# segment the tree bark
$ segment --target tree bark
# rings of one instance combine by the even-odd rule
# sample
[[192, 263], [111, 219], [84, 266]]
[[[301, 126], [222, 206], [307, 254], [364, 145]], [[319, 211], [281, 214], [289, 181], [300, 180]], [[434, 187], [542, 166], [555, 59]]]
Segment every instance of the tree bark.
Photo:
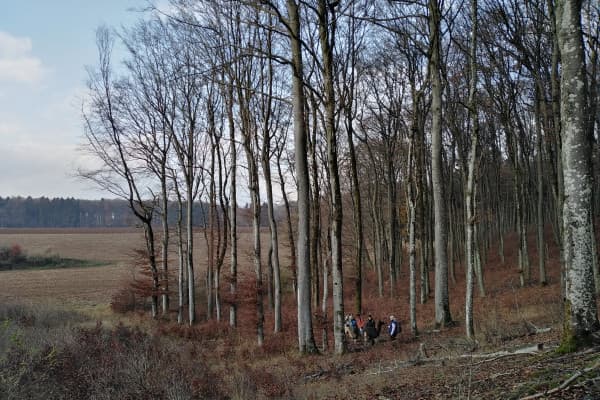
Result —
[[589, 335], [599, 329], [593, 274], [593, 259], [591, 205], [592, 186], [590, 146], [587, 121], [587, 81], [581, 23], [581, 0], [558, 0], [556, 10], [556, 23], [558, 39], [562, 62], [561, 91], [562, 162], [563, 166], [565, 198], [563, 212], [564, 255], [566, 278], [565, 283], [563, 345], [577, 345]]
[[301, 42], [301, 31], [298, 5], [295, 0], [286, 0], [292, 59], [292, 101], [294, 128], [294, 135], [298, 188], [298, 241], [297, 246], [298, 312], [298, 330], [299, 352], [304, 353], [316, 353], [317, 349], [314, 339], [312, 323], [310, 273], [309, 222], [310, 218], [309, 181], [306, 146], [307, 136], [304, 114], [305, 100], [303, 81], [303, 68]]
[[469, 95], [469, 114], [471, 122], [470, 148], [468, 158], [468, 174], [465, 195], [466, 217], [466, 289], [465, 312], [465, 322], [466, 336], [471, 339], [474, 335], [473, 310], [473, 281], [476, 243], [475, 228], [476, 219], [475, 210], [476, 201], [475, 197], [476, 173], [475, 169], [476, 165], [477, 152], [479, 133], [479, 124], [477, 102], [477, 62], [476, 58], [477, 50], [477, 0], [471, 0], [471, 39], [469, 55], [470, 82]]
[[[327, 143], [328, 164], [330, 183], [330, 196], [332, 218], [331, 229], [331, 250], [332, 284], [334, 336], [334, 347], [336, 355], [344, 353], [346, 349], [344, 330], [344, 308], [342, 252], [342, 203], [338, 165], [338, 159], [337, 130], [335, 124], [335, 101], [333, 61], [333, 47], [335, 43], [335, 7], [329, 5], [326, 0], [319, 0], [318, 6], [320, 43], [323, 61], [323, 73], [325, 117], [325, 128]], [[330, 23], [329, 13], [332, 14]]]
[[442, 84], [440, 71], [441, 67], [441, 11], [438, 0], [429, 0], [429, 30], [431, 51], [430, 60], [430, 68], [432, 91], [432, 142], [431, 146], [432, 156], [432, 178], [434, 205], [434, 213], [435, 225], [434, 229], [435, 245], [435, 322], [436, 326], [447, 326], [452, 324], [452, 318], [450, 312], [448, 286], [447, 241], [447, 234], [446, 207], [444, 199], [444, 185], [442, 169]]

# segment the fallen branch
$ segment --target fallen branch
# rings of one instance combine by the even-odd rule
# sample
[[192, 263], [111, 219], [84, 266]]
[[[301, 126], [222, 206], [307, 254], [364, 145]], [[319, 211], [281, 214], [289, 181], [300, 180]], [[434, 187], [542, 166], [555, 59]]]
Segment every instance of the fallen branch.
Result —
[[545, 333], [552, 331], [550, 327], [544, 328], [538, 328], [536, 325], [529, 321], [525, 320], [526, 325], [527, 324], [529, 332], [529, 336], [530, 335]]
[[539, 343], [539, 344], [522, 348], [517, 349], [513, 351], [502, 351], [493, 353], [481, 354], [463, 355], [460, 357], [467, 358], [469, 357], [474, 358], [485, 358], [485, 359], [474, 364], [475, 365], [481, 364], [487, 362], [491, 362], [502, 358], [516, 355], [529, 354], [537, 354], [538, 352], [543, 350], [543, 343]]
[[527, 354], [536, 354], [543, 349], [544, 345], [540, 343], [536, 345], [517, 349], [510, 351], [502, 351], [493, 353], [477, 354], [464, 354], [452, 357], [434, 358], [427, 358], [423, 342], [421, 343], [417, 354], [413, 359], [406, 361], [395, 361], [386, 366], [382, 366], [380, 360], [378, 367], [366, 373], [369, 375], [378, 375], [384, 373], [390, 373], [397, 369], [426, 363], [428, 364], [437, 362], [442, 363], [449, 361], [467, 358], [475, 358], [480, 359], [485, 359], [472, 365], [477, 365], [486, 362], [490, 362], [505, 357]]
[[600, 362], [598, 362], [592, 366], [579, 371], [578, 371], [566, 380], [558, 387], [521, 398], [521, 400], [531, 400], [535, 399], [556, 393], [565, 389], [573, 382], [580, 377], [585, 374], [592, 371], [600, 366]]

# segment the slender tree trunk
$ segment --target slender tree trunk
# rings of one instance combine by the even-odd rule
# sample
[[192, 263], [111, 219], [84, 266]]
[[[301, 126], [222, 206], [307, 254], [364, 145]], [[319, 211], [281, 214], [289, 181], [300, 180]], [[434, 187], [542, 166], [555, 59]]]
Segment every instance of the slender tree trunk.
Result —
[[442, 168], [442, 83], [440, 74], [441, 66], [441, 12], [438, 0], [429, 0], [429, 28], [431, 45], [430, 68], [432, 87], [432, 140], [431, 148], [432, 156], [432, 177], [435, 225], [434, 230], [435, 242], [435, 320], [436, 326], [448, 326], [453, 322], [450, 312], [448, 287], [447, 242], [447, 234], [446, 207], [444, 199], [444, 185]]
[[264, 117], [263, 144], [261, 156], [261, 160], [265, 183], [270, 234], [269, 271], [272, 271], [272, 286], [269, 278], [269, 288], [272, 288], [272, 292], [274, 312], [274, 333], [280, 332], [282, 328], [281, 297], [281, 288], [280, 269], [278, 232], [274, 212], [272, 180], [271, 175], [271, 140], [270, 123], [272, 111], [273, 79], [274, 79], [273, 62], [271, 55], [272, 49], [272, 35], [269, 31], [267, 35], [267, 51], [269, 56], [268, 60], [267, 93], [268, 98], [264, 100], [266, 106], [263, 111]]
[[152, 281], [151, 306], [151, 315], [154, 320], [158, 317], [159, 298], [158, 294], [160, 289], [158, 269], [156, 263], [155, 241], [153, 228], [151, 223], [152, 219], [151, 217], [143, 222], [145, 239], [146, 243], [146, 249], [148, 254], [148, 258]]
[[178, 259], [178, 263], [179, 267], [178, 272], [178, 314], [177, 318], [178, 324], [183, 324], [184, 320], [185, 289], [185, 271], [186, 267], [185, 260], [184, 239], [183, 234], [183, 202], [176, 179], [174, 179], [175, 185], [175, 191], [177, 198], [177, 203], [178, 207], [177, 214], [177, 220], [176, 224], [178, 243], [177, 241]]
[[229, 324], [232, 328], [237, 326], [237, 249], [238, 251], [237, 241], [237, 149], [235, 135], [235, 128], [233, 108], [233, 85], [231, 84], [227, 90], [227, 96], [226, 100], [228, 124], [230, 137], [229, 139], [231, 163], [230, 194], [230, 205], [229, 214], [231, 243], [230, 264], [229, 292], [230, 294]]
[[217, 321], [221, 321], [223, 316], [221, 297], [221, 273], [225, 260], [228, 244], [229, 226], [227, 217], [228, 211], [228, 203], [225, 195], [226, 187], [226, 183], [223, 178], [224, 168], [224, 156], [222, 153], [223, 148], [220, 143], [221, 137], [219, 134], [215, 134], [217, 162], [217, 170], [219, 201], [219, 207], [220, 213], [216, 208], [216, 198], [215, 201], [215, 211], [216, 217], [215, 219], [217, 232], [216, 255], [214, 277], [214, 297]]
[[476, 62], [477, 44], [477, 0], [471, 0], [471, 39], [469, 55], [470, 82], [469, 97], [469, 112], [471, 123], [470, 148], [468, 158], [468, 163], [467, 182], [465, 194], [466, 218], [465, 224], [466, 226], [466, 286], [465, 319], [466, 336], [471, 339], [474, 335], [473, 308], [473, 282], [476, 242], [475, 228], [476, 220], [475, 209], [476, 201], [475, 197], [476, 173], [476, 164], [479, 133], [479, 123], [477, 103], [477, 66]]
[[565, 282], [566, 278], [565, 273], [564, 251], [563, 246], [564, 242], [563, 237], [563, 217], [564, 191], [564, 185], [562, 159], [561, 114], [561, 91], [559, 69], [559, 64], [561, 56], [558, 39], [557, 24], [555, 9], [555, 0], [547, 0], [548, 9], [548, 13], [550, 17], [550, 26], [553, 34], [552, 47], [551, 74], [550, 78], [551, 82], [553, 129], [553, 133], [555, 153], [555, 162], [555, 186], [553, 189], [553, 196], [555, 200], [556, 212], [556, 225], [558, 228], [558, 238], [557, 242], [560, 249], [561, 271], [561, 293], [563, 298], [565, 295]]
[[452, 204], [452, 200], [450, 200], [449, 215], [449, 219], [450, 223], [448, 231], [449, 236], [448, 241], [448, 252], [449, 274], [452, 284], [454, 285], [456, 284], [455, 263], [454, 248], [454, 244], [456, 240], [454, 236], [454, 231], [453, 227], [454, 223], [454, 216]]
[[428, 243], [429, 241], [426, 228], [426, 215], [427, 213], [425, 205], [426, 185], [424, 177], [424, 133], [421, 129], [421, 124], [416, 139], [417, 143], [416, 154], [416, 175], [417, 197], [417, 208], [419, 248], [420, 280], [420, 303], [425, 305], [429, 296], [429, 270], [427, 252]]
[[[188, 292], [188, 310], [189, 324], [192, 325], [196, 322], [195, 303], [195, 281], [193, 259], [193, 247], [194, 242], [193, 233], [193, 183], [190, 177], [186, 183], [186, 198], [187, 202], [186, 207], [186, 252], [187, 250], [186, 256]], [[189, 171], [189, 177], [193, 176], [193, 172]], [[191, 170], [191, 166], [188, 167]]]
[[347, 91], [344, 110], [345, 115], [345, 126], [347, 135], [348, 147], [348, 154], [350, 161], [351, 192], [353, 211], [354, 237], [354, 268], [355, 273], [354, 282], [354, 307], [355, 313], [362, 314], [362, 281], [364, 242], [364, 232], [362, 217], [362, 205], [356, 153], [354, 142], [354, 115], [355, 77], [355, 70], [357, 50], [355, 44], [355, 20], [351, 20], [351, 28], [349, 33], [350, 49], [350, 65], [352, 66], [347, 84]]
[[298, 185], [298, 241], [297, 245], [298, 313], [298, 329], [299, 351], [303, 353], [313, 353], [317, 352], [313, 334], [311, 304], [309, 221], [310, 217], [309, 188], [309, 182], [306, 145], [307, 135], [304, 117], [305, 98], [303, 84], [303, 64], [302, 59], [300, 19], [298, 5], [295, 0], [286, 0], [289, 19], [290, 39], [292, 58], [292, 100], [297, 177]]
[[[481, 246], [477, 243], [481, 242], [479, 231], [479, 225], [476, 224], [474, 228], [474, 258], [475, 275], [477, 279], [477, 283], [480, 297], [485, 298], [486, 294], [484, 282], [483, 268], [483, 264], [485, 259], [481, 255]], [[477, 199], [477, 187], [475, 187], [474, 192], [474, 198]]]
[[544, 198], [543, 175], [542, 131], [542, 121], [540, 103], [542, 100], [540, 90], [538, 85], [536, 85], [535, 113], [536, 117], [536, 150], [537, 154], [536, 161], [537, 185], [537, 243], [538, 257], [539, 279], [540, 285], [545, 286], [547, 282], [545, 260], [544, 252], [545, 248], [544, 235]]
[[311, 242], [310, 246], [311, 270], [311, 293], [313, 309], [318, 309], [319, 305], [320, 279], [320, 269], [322, 265], [319, 261], [321, 250], [321, 193], [319, 177], [319, 163], [317, 160], [317, 134], [319, 130], [318, 117], [318, 107], [315, 95], [311, 93], [309, 97], [312, 110], [311, 116], [312, 118], [312, 140], [309, 141], [309, 156], [311, 161], [312, 187], [311, 195], [312, 199], [311, 205], [310, 222], [311, 229], [310, 238]]
[[278, 173], [281, 191], [286, 213], [287, 236], [290, 250], [290, 259], [291, 261], [290, 268], [292, 276], [292, 286], [294, 294], [297, 294], [297, 279], [296, 256], [296, 247], [294, 237], [293, 226], [291, 216], [290, 206], [285, 187], [285, 178], [284, 178], [281, 166], [281, 155], [280, 151], [284, 151], [281, 148], [278, 152], [277, 163]]
[[[415, 128], [416, 112], [414, 112], [413, 121], [413, 126], [409, 143], [408, 162], [408, 168], [407, 175], [409, 180], [407, 186], [408, 222], [408, 237], [409, 287], [409, 309], [411, 333], [415, 338], [418, 333], [417, 329], [416, 308], [416, 245], [415, 240], [416, 204], [414, 191], [415, 183], [415, 177], [413, 177], [414, 153]], [[420, 100], [416, 99], [413, 101], [417, 102]]]
[[162, 290], [162, 311], [163, 315], [167, 315], [169, 311], [169, 282], [168, 259], [169, 237], [168, 212], [168, 198], [166, 180], [167, 173], [164, 162], [161, 166], [161, 205], [162, 209], [161, 216], [162, 229], [161, 252], [161, 260], [163, 277]]
[[[328, 273], [329, 269], [326, 261], [323, 265], [322, 272], [323, 276], [322, 277], [322, 289], [321, 309], [323, 322], [322, 331], [322, 346], [323, 352], [327, 352], [329, 347], [328, 344], [328, 309], [329, 287]], [[327, 247], [329, 248], [329, 244]]]
[[264, 320], [263, 297], [263, 286], [262, 271], [261, 252], [260, 229], [260, 203], [257, 172], [255, 164], [252, 174], [252, 190], [251, 199], [253, 214], [253, 238], [254, 236], [253, 247], [254, 252], [253, 257], [255, 270], [256, 288], [256, 301], [257, 323], [257, 342], [259, 346], [262, 346], [264, 342]]
[[379, 185], [375, 185], [375, 189], [371, 201], [371, 205], [373, 216], [374, 216], [373, 221], [375, 233], [375, 241], [374, 245], [375, 257], [375, 262], [378, 284], [378, 293], [379, 297], [383, 297], [384, 293], [383, 282], [384, 284], [383, 273], [383, 251], [382, 253], [383, 245], [382, 245], [384, 236], [381, 232], [382, 228], [381, 225], [380, 210], [379, 203], [380, 205]]
[[[519, 191], [518, 198], [519, 196], [520, 207], [521, 213], [519, 230], [520, 250], [524, 281], [524, 285], [529, 285], [531, 278], [531, 265], [529, 260], [528, 239], [528, 219], [527, 217], [529, 214], [527, 206], [528, 205], [525, 186], [526, 184], [526, 177], [522, 176], [518, 189]], [[523, 163], [519, 168], [523, 171], [527, 168]]]
[[273, 289], [274, 311], [274, 332], [280, 332], [282, 327], [281, 314], [281, 287], [280, 270], [278, 246], [279, 244], [277, 228], [274, 212], [272, 187], [270, 170], [270, 166], [263, 166], [263, 170], [269, 167], [269, 172], [265, 174], [265, 180], [267, 196], [268, 214], [271, 236], [271, 243], [270, 245], [272, 250], [270, 253], [273, 275]]
[[207, 306], [206, 319], [211, 320], [215, 313], [215, 308], [213, 292], [213, 287], [215, 263], [215, 232], [216, 226], [215, 222], [216, 214], [216, 196], [215, 169], [216, 147], [211, 137], [211, 158], [209, 170], [209, 190], [208, 213], [208, 221], [205, 221], [204, 228], [204, 232], [207, 244], [207, 258], [206, 281], [206, 294]]
[[397, 268], [396, 264], [397, 260], [398, 222], [397, 223], [396, 201], [396, 183], [394, 169], [393, 154], [387, 154], [387, 165], [386, 169], [388, 185], [387, 186], [387, 195], [388, 211], [387, 209], [388, 224], [389, 240], [385, 242], [389, 243], [388, 249], [389, 253], [390, 294], [390, 299], [395, 297], [396, 276]]
[[264, 342], [264, 310], [263, 301], [264, 293], [262, 271], [260, 229], [260, 219], [261, 209], [258, 172], [258, 164], [255, 156], [252, 142], [255, 138], [254, 136], [255, 132], [250, 128], [252, 125], [250, 121], [250, 110], [247, 109], [244, 117], [247, 121], [243, 124], [245, 127], [243, 131], [243, 142], [248, 168], [248, 184], [250, 195], [252, 215], [253, 235], [253, 261], [255, 273], [255, 292], [256, 324], [257, 342], [260, 347]]
[[[320, 43], [323, 61], [323, 79], [325, 94], [324, 102], [325, 110], [325, 128], [327, 143], [328, 164], [330, 183], [332, 221], [331, 222], [331, 250], [332, 284], [334, 335], [334, 346], [336, 354], [343, 354], [346, 349], [344, 330], [344, 305], [342, 259], [342, 202], [338, 166], [338, 156], [337, 133], [335, 125], [335, 101], [333, 61], [333, 48], [335, 41], [335, 12], [333, 7], [329, 7], [326, 0], [319, 0], [318, 6]], [[329, 12], [333, 13], [330, 25]]]

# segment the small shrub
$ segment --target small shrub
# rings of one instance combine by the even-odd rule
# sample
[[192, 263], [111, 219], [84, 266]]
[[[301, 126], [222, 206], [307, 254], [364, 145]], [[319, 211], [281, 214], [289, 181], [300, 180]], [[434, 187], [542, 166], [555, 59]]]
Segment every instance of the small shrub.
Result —
[[246, 367], [244, 368], [235, 370], [230, 376], [230, 380], [229, 385], [231, 388], [230, 394], [232, 400], [243, 400], [253, 398], [257, 398], [258, 392], [257, 386], [251, 376], [247, 372]]
[[56, 254], [34, 255], [29, 255], [22, 249], [20, 245], [16, 244], [9, 247], [4, 247], [0, 248], [0, 270], [7, 270], [31, 268], [66, 268], [86, 266], [100, 265], [99, 263], [90, 261], [67, 258], [63, 258]]
[[140, 307], [137, 303], [136, 295], [133, 290], [129, 287], [124, 287], [113, 294], [110, 303], [110, 307], [112, 311], [116, 313], [123, 314], [135, 311]]
[[26, 255], [19, 244], [15, 244], [8, 247], [0, 247], [0, 269], [11, 269], [26, 260]]
[[282, 381], [272, 374], [263, 369], [259, 369], [255, 370], [249, 370], [249, 375], [251, 379], [265, 396], [269, 398], [281, 398], [285, 396], [288, 392], [288, 388], [286, 383]]

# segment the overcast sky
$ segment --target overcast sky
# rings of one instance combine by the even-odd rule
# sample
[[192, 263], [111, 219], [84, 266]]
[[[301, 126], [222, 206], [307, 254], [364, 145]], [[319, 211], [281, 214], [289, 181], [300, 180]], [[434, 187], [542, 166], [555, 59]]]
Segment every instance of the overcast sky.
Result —
[[73, 177], [74, 171], [85, 163], [84, 155], [77, 150], [82, 141], [81, 102], [85, 91], [87, 75], [85, 67], [95, 65], [97, 58], [95, 39], [96, 28], [103, 24], [115, 27], [130, 25], [142, 15], [130, 10], [143, 7], [147, 2], [142, 0], [2, 0], [0, 20], [0, 196], [69, 197], [92, 199], [113, 196], [93, 189], [89, 183], [83, 182]]

